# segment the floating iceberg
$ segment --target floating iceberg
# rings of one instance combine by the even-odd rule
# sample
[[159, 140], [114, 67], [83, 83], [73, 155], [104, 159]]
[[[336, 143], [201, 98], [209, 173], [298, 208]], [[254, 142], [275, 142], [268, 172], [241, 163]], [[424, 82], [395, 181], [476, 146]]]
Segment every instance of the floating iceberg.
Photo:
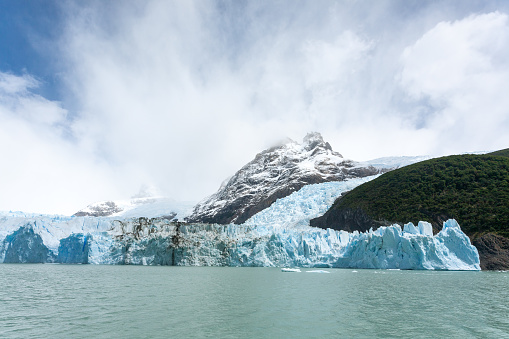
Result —
[[308, 270], [310, 271], [306, 271], [306, 273], [330, 273], [329, 271], [323, 270]]
[[281, 271], [284, 272], [296, 273], [300, 273], [301, 271], [300, 269], [296, 268], [282, 268]]
[[411, 223], [404, 225], [403, 229], [398, 225], [383, 227], [365, 233], [325, 230], [308, 226], [309, 220], [324, 213], [341, 193], [369, 179], [365, 178], [339, 183], [327, 183], [305, 186], [300, 190], [276, 202], [241, 225], [189, 224], [174, 222], [164, 218], [134, 218], [121, 220], [104, 217], [70, 217], [8, 213], [0, 214], [0, 262], [44, 262], [108, 264], [168, 265], [296, 267], [331, 268], [367, 268], [445, 270], [480, 270], [479, 257], [476, 249], [454, 219], [445, 222], [442, 231], [433, 237], [430, 223], [421, 222], [416, 226]]

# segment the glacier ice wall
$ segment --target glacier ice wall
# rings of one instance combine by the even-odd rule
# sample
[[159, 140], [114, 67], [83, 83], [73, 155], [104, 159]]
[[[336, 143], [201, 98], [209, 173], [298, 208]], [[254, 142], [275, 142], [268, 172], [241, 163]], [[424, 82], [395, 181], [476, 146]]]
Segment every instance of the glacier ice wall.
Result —
[[411, 223], [404, 225], [403, 230], [398, 224], [363, 233], [319, 229], [308, 226], [309, 220], [324, 213], [341, 193], [369, 179], [365, 178], [344, 182], [309, 185], [285, 198], [278, 200], [267, 209], [255, 215], [241, 225], [188, 224], [173, 222], [163, 218], [136, 218], [117, 220], [113, 218], [69, 217], [12, 213], [0, 214], [0, 262], [49, 262], [103, 264], [170, 265], [302, 267], [373, 268], [426, 269], [435, 270], [480, 270], [479, 257], [476, 249], [454, 219], [445, 222], [442, 231], [433, 237], [431, 225], [422, 221], [416, 226]]
[[[0, 241], [0, 260], [8, 262], [13, 256], [20, 259], [11, 262], [47, 262], [109, 264], [170, 265], [222, 266], [333, 267], [423, 269], [448, 270], [479, 270], [479, 257], [475, 248], [454, 220], [447, 221], [442, 231], [434, 236], [430, 234], [431, 224], [421, 222], [416, 226], [407, 223], [402, 231], [400, 226], [381, 227], [377, 230], [364, 233], [327, 230], [309, 227], [305, 228], [267, 228], [262, 226], [190, 224], [173, 223], [163, 219], [155, 219], [143, 222], [133, 219], [120, 223], [111, 222], [107, 231], [83, 229], [81, 233], [74, 233], [60, 239], [58, 248], [51, 250], [39, 241], [34, 248], [32, 238], [44, 239], [35, 232], [42, 230], [33, 224], [27, 224]], [[74, 224], [74, 219], [63, 223]]]

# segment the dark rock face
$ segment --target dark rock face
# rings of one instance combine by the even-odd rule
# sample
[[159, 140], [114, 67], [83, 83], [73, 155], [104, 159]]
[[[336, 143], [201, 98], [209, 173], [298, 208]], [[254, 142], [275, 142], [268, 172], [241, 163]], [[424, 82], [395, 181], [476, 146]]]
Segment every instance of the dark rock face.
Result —
[[[402, 226], [409, 221], [402, 221], [376, 220], [370, 216], [361, 209], [339, 208], [335, 208], [336, 204], [341, 197], [340, 197], [328, 211], [323, 216], [310, 220], [310, 226], [326, 229], [329, 228], [336, 230], [342, 230], [350, 232], [356, 231], [363, 232], [369, 231], [370, 228], [376, 229], [381, 226], [389, 226], [395, 224]], [[434, 216], [430, 222], [433, 228], [434, 234], [438, 233], [442, 228], [444, 222], [452, 217], [445, 215], [437, 215], [439, 216]]]
[[258, 154], [255, 159], [246, 165], [240, 170], [224, 185], [217, 192], [195, 207], [192, 215], [185, 219], [189, 222], [196, 222], [225, 224], [232, 223], [241, 224], [255, 214], [270, 206], [276, 200], [287, 196], [306, 185], [368, 176], [380, 173], [380, 170], [373, 167], [363, 167], [350, 160], [346, 160], [338, 153], [333, 151], [329, 143], [325, 142], [319, 133], [309, 133], [301, 144], [291, 141], [285, 144], [268, 149]]
[[7, 247], [5, 254], [4, 263], [39, 263], [54, 262], [54, 254], [44, 245], [41, 236], [34, 233], [33, 229], [28, 226], [20, 228], [12, 234], [6, 237], [4, 241], [4, 248]]
[[481, 268], [483, 270], [509, 270], [509, 239], [492, 233], [488, 233], [478, 238], [474, 239], [473, 244], [478, 250], [480, 258]]
[[335, 209], [330, 209], [322, 216], [311, 220], [310, 223], [311, 226], [325, 229], [330, 228], [336, 230], [343, 230], [349, 232], [357, 231], [361, 232], [365, 232], [372, 228], [374, 230], [381, 226], [388, 226], [394, 224], [386, 221], [375, 221], [370, 217], [361, 209], [346, 209], [339, 211]]

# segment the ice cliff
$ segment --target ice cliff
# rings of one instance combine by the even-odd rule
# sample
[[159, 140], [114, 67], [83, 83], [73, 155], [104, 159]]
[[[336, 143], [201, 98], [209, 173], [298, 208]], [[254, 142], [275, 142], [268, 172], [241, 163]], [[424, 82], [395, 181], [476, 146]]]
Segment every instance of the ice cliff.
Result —
[[416, 226], [410, 223], [402, 229], [398, 224], [363, 233], [319, 229], [308, 226], [310, 219], [323, 214], [340, 194], [373, 177], [343, 181], [308, 185], [284, 198], [278, 200], [268, 208], [253, 216], [241, 225], [224, 225], [174, 222], [166, 218], [134, 218], [118, 220], [113, 217], [69, 217], [12, 213], [0, 214], [0, 262], [46, 262], [108, 264], [238, 266], [385, 268], [447, 270], [479, 270], [479, 257], [477, 251], [455, 220], [446, 221], [441, 232], [433, 236], [430, 223], [421, 222]]

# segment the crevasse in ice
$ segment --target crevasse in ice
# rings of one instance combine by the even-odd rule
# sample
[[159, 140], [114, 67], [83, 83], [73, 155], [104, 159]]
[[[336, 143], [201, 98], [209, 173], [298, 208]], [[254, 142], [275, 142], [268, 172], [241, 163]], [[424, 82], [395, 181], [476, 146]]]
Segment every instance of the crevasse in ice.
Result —
[[46, 262], [111, 264], [231, 266], [324, 267], [421, 269], [439, 270], [480, 270], [478, 252], [455, 220], [446, 221], [441, 232], [433, 236], [430, 223], [421, 222], [416, 226], [411, 223], [405, 224], [402, 230], [398, 224], [363, 233], [319, 229], [308, 226], [310, 219], [323, 214], [340, 194], [369, 179], [365, 178], [342, 182], [331, 182], [307, 186], [285, 198], [278, 200], [269, 208], [253, 216], [242, 225], [182, 224], [159, 218], [134, 218], [118, 221], [113, 218], [71, 217], [6, 213], [0, 215], [0, 262]]

